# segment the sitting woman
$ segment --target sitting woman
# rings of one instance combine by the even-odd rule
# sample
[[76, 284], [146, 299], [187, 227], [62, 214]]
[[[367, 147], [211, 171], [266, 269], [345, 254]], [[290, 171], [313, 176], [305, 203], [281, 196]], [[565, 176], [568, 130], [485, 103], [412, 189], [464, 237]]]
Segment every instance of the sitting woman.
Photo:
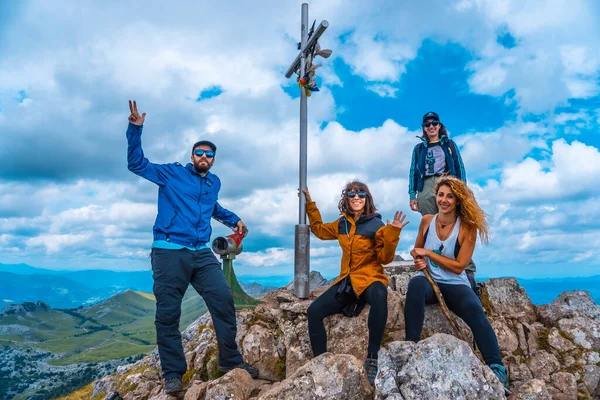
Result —
[[396, 212], [392, 224], [387, 220], [387, 225], [382, 222], [381, 216], [376, 210], [371, 193], [364, 183], [354, 181], [347, 184], [338, 205], [341, 215], [335, 222], [323, 223], [320, 213], [307, 190], [303, 190], [307, 203], [306, 208], [313, 234], [321, 240], [338, 240], [342, 249], [341, 272], [335, 283], [309, 306], [307, 313], [309, 334], [313, 353], [315, 357], [327, 351], [327, 339], [323, 321], [325, 317], [342, 312], [348, 316], [357, 316], [365, 302], [371, 305], [368, 318], [369, 339], [365, 367], [369, 381], [373, 385], [377, 370], [377, 357], [381, 344], [387, 320], [387, 293], [388, 279], [381, 264], [387, 264], [393, 261], [401, 230], [408, 222], [404, 222], [405, 216], [402, 212]]
[[479, 207], [471, 190], [459, 179], [452, 177], [442, 177], [435, 185], [434, 190], [439, 211], [434, 215], [424, 215], [421, 221], [414, 248], [411, 253], [415, 260], [416, 268], [419, 272], [409, 282], [405, 306], [405, 318], [406, 340], [418, 342], [421, 337], [425, 311], [425, 305], [437, 302], [432, 286], [421, 271], [428, 268], [432, 277], [437, 284], [449, 309], [465, 321], [472, 331], [477, 345], [486, 363], [496, 375], [504, 386], [505, 392], [509, 395], [508, 378], [502, 360], [497, 338], [484, 312], [481, 302], [472, 289], [465, 272], [466, 267], [473, 254], [478, 233], [482, 242], [488, 243], [488, 228], [484, 211]]

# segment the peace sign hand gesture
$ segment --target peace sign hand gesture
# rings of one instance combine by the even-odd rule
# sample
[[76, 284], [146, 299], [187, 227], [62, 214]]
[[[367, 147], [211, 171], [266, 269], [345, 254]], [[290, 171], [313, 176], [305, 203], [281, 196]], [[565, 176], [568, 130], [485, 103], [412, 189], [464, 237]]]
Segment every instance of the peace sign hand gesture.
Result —
[[137, 109], [137, 105], [135, 99], [133, 102], [129, 99], [129, 106], [131, 113], [128, 119], [131, 123], [138, 126], [142, 126], [144, 122], [146, 114], [147, 113], [142, 113], [142, 115], [140, 115]]
[[[400, 211], [396, 211], [393, 221], [391, 224], [393, 226], [401, 229], [405, 227], [410, 221], [403, 222], [407, 216]], [[390, 221], [388, 219], [386, 224], [390, 225]]]

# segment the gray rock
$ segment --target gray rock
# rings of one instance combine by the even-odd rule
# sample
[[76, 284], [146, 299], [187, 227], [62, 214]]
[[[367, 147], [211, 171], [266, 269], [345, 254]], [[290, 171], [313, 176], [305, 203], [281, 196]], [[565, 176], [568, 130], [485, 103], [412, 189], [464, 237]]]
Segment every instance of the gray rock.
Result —
[[600, 379], [600, 366], [596, 365], [586, 365], [582, 367], [582, 380], [589, 393], [592, 395], [600, 395], [600, 385], [599, 387]]
[[385, 351], [381, 351], [379, 361], [380, 368], [376, 381], [376, 398], [383, 400], [398, 398], [398, 393], [407, 399], [504, 399], [504, 391], [502, 385], [490, 369], [481, 363], [466, 343], [452, 336], [444, 334], [437, 334], [418, 343], [408, 342], [392, 342], [387, 345]]
[[201, 400], [205, 399], [206, 390], [209, 382], [194, 381], [185, 393], [184, 400]]
[[245, 400], [249, 398], [254, 388], [254, 381], [246, 370], [240, 369], [234, 369], [220, 378], [209, 383], [206, 388], [205, 398], [212, 400]]
[[595, 320], [583, 317], [575, 317], [571, 319], [562, 319], [558, 321], [558, 327], [576, 344], [586, 349], [591, 350], [600, 351], [600, 321]]
[[503, 354], [509, 355], [516, 351], [519, 345], [519, 342], [517, 336], [509, 327], [503, 319], [497, 319], [491, 323], [492, 327], [497, 337], [499, 344], [499, 346]]
[[259, 323], [257, 323], [249, 328], [241, 343], [240, 350], [245, 361], [253, 365], [259, 369], [259, 378], [276, 381], [285, 378], [285, 346], [283, 342], [283, 338], [278, 335], [276, 330], [270, 328]]
[[114, 391], [117, 385], [116, 379], [112, 376], [106, 376], [96, 382], [93, 389], [92, 394], [92, 398], [96, 398], [100, 395], [104, 393], [109, 393]]
[[575, 377], [573, 374], [565, 372], [556, 372], [552, 377], [552, 385], [565, 397], [569, 399], [573, 399], [577, 398], [577, 382]]
[[545, 382], [542, 380], [534, 379], [525, 383], [519, 387], [517, 393], [515, 393], [508, 398], [511, 400], [553, 400], [548, 392]]
[[515, 278], [496, 278], [485, 281], [485, 285], [491, 311], [493, 317], [500, 317], [516, 319], [522, 322], [528, 323], [532, 323], [536, 321], [536, 310], [525, 290], [520, 286]]
[[545, 325], [557, 326], [558, 321], [562, 319], [569, 319], [577, 317], [586, 317], [600, 322], [600, 307], [596, 305], [590, 296], [589, 292], [585, 291], [574, 291], [563, 293], [550, 304], [539, 307], [539, 314], [542, 321]]
[[275, 385], [258, 399], [261, 400], [277, 400], [281, 399], [292, 400], [303, 400], [307, 399], [316, 400], [320, 399], [355, 400], [372, 399], [372, 390], [368, 382], [361, 362], [352, 355], [336, 355], [329, 353], [324, 353], [302, 366], [286, 379]]
[[560, 368], [560, 364], [557, 359], [554, 355], [543, 350], [540, 350], [535, 353], [529, 357], [526, 361], [527, 366], [535, 378], [542, 380], [548, 383], [551, 381], [550, 376]]

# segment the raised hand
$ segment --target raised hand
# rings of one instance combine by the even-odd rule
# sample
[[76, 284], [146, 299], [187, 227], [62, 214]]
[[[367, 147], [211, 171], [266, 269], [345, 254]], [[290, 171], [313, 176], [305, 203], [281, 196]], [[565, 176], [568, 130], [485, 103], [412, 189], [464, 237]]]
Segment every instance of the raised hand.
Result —
[[130, 122], [135, 125], [142, 126], [144, 122], [146, 114], [147, 113], [142, 113], [142, 115], [140, 115], [137, 109], [137, 105], [135, 100], [131, 101], [130, 99], [129, 102], [129, 106], [131, 114], [128, 118], [129, 122]]
[[[410, 221], [403, 222], [407, 216], [400, 211], [396, 211], [394, 218], [391, 224], [393, 226], [401, 229], [405, 227]], [[391, 221], [387, 220], [387, 224], [389, 225]]]
[[306, 200], [306, 202], [311, 202], [312, 200], [309, 192], [308, 189], [303, 189], [302, 192], [304, 193]]

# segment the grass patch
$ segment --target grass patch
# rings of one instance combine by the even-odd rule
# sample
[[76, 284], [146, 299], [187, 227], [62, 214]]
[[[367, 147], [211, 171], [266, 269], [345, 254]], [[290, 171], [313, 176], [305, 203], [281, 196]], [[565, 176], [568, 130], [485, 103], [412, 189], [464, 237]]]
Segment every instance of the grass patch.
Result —
[[491, 303], [489, 298], [489, 294], [486, 287], [484, 286], [481, 291], [481, 297], [482, 305], [487, 316], [491, 316], [492, 312]]
[[270, 329], [275, 330], [278, 328], [277, 324], [270, 318], [267, 316], [261, 313], [256, 312], [248, 324], [249, 327], [262, 322], [267, 327]]
[[93, 382], [65, 396], [59, 397], [54, 400], [79, 400], [84, 399], [97, 400], [105, 398], [105, 394], [98, 395], [92, 398], [93, 387], [94, 389], [94, 384]]
[[193, 378], [197, 371], [193, 368], [189, 369], [188, 369], [182, 378], [182, 382], [185, 384], [187, 384], [192, 381]]
[[286, 378], [286, 357], [284, 354], [283, 358], [279, 359], [275, 364], [274, 367], [274, 372], [278, 378], [279, 376], [280, 380], [282, 380]]

